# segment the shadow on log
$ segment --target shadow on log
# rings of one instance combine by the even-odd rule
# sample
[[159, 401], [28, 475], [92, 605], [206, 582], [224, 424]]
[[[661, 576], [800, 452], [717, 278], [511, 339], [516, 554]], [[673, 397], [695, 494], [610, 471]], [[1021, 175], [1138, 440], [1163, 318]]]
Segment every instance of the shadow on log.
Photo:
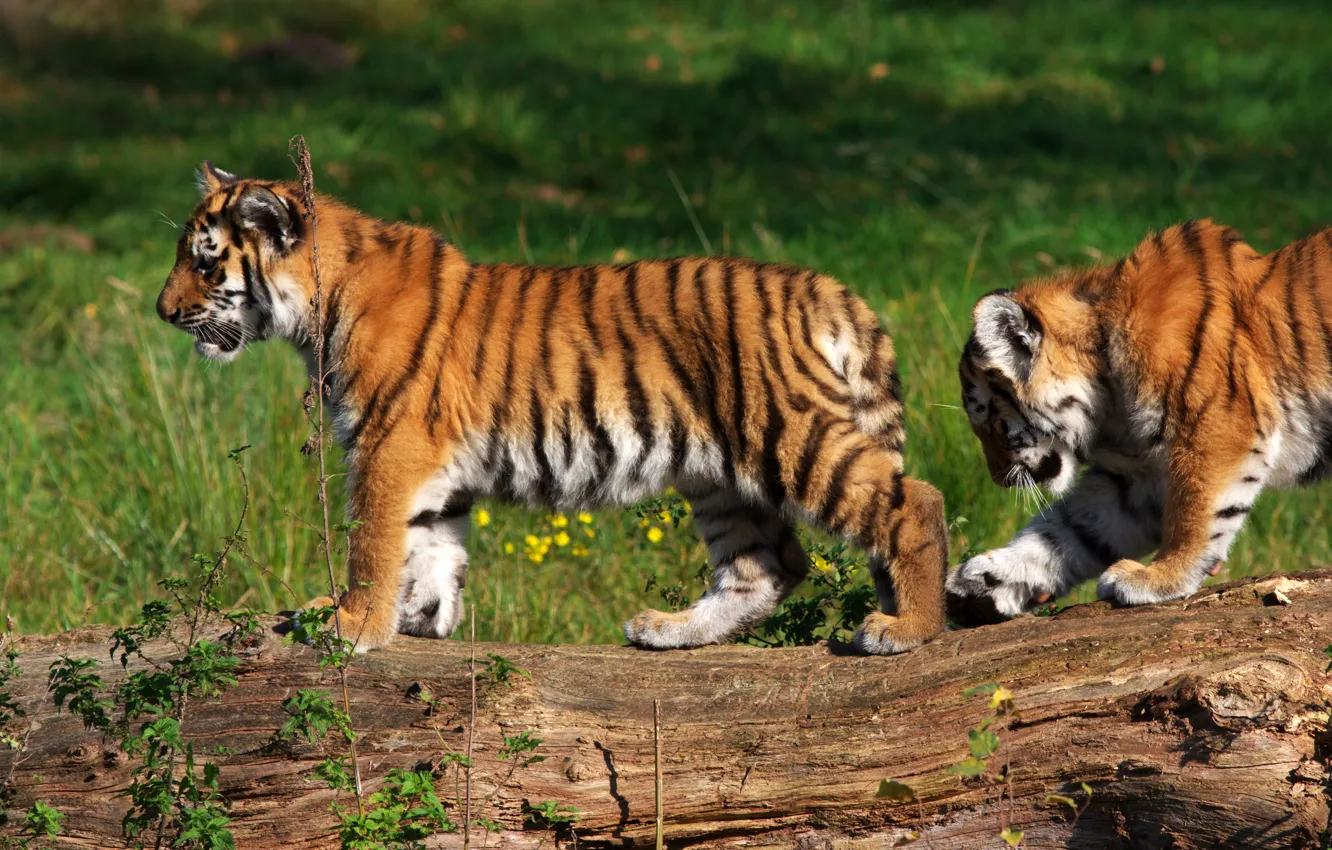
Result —
[[[496, 651], [530, 674], [482, 692], [477, 720], [475, 796], [495, 795], [477, 808], [503, 831], [473, 836], [472, 846], [531, 848], [572, 841], [524, 823], [524, 806], [552, 800], [582, 812], [575, 831], [581, 846], [643, 846], [654, 842], [653, 699], [661, 700], [665, 833], [669, 847], [748, 845], [829, 848], [912, 846], [936, 848], [1002, 847], [1000, 821], [1025, 832], [1028, 847], [1126, 848], [1321, 848], [1329, 826], [1329, 708], [1332, 692], [1323, 649], [1332, 643], [1332, 570], [1218, 585], [1183, 603], [1112, 612], [1100, 603], [943, 636], [911, 654], [891, 658], [841, 657], [824, 648], [762, 649], [735, 646], [655, 653], [620, 647], [477, 645], [479, 658]], [[197, 748], [236, 753], [216, 756], [239, 848], [335, 847], [332, 792], [309, 776], [321, 754], [309, 746], [275, 755], [260, 748], [284, 719], [279, 704], [299, 688], [333, 688], [334, 676], [320, 671], [313, 651], [266, 634], [244, 652], [239, 684], [217, 702], [192, 704], [186, 732]], [[118, 847], [130, 761], [43, 699], [47, 667], [63, 653], [107, 660], [107, 630], [88, 629], [55, 637], [24, 637], [16, 697], [36, 723], [11, 785], [10, 827], [32, 801], [42, 799], [68, 814], [66, 847]], [[355, 726], [362, 736], [361, 768], [371, 791], [389, 768], [437, 765], [446, 747], [463, 751], [468, 714], [467, 643], [404, 638], [355, 662], [349, 672]], [[984, 697], [963, 697], [965, 687], [1002, 681], [1021, 711], [995, 758], [1009, 762], [1011, 800], [995, 784], [944, 772], [968, 755], [968, 732], [988, 711]], [[547, 760], [512, 773], [495, 756], [504, 736], [531, 730]], [[1089, 807], [1075, 821], [1068, 807], [1044, 801], [1049, 793], [1081, 797], [1084, 781], [1094, 790]], [[908, 784], [917, 800], [893, 803], [874, 798], [883, 777]], [[460, 834], [432, 838], [429, 846], [462, 846]], [[432, 693], [440, 706], [431, 717], [417, 695]], [[0, 779], [9, 773], [15, 754], [0, 752]]]

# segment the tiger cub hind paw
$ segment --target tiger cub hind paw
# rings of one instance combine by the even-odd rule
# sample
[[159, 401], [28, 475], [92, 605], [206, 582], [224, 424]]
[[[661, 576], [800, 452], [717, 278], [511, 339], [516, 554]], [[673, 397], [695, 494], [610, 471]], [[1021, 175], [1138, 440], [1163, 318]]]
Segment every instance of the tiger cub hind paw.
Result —
[[918, 647], [940, 632], [941, 628], [929, 624], [920, 618], [905, 618], [874, 611], [867, 616], [852, 640], [852, 646], [861, 653], [872, 655], [890, 655], [899, 654]]
[[1195, 582], [1188, 575], [1181, 580], [1152, 567], [1130, 560], [1120, 560], [1107, 569], [1098, 579], [1097, 594], [1099, 599], [1124, 607], [1163, 603], [1184, 598], [1195, 592], [1201, 584], [1202, 576], [1198, 576]]
[[623, 625], [625, 636], [630, 643], [641, 648], [650, 649], [667, 649], [690, 648], [717, 642], [699, 639], [694, 628], [693, 619], [687, 611], [675, 612], [665, 612], [649, 609], [641, 612]]

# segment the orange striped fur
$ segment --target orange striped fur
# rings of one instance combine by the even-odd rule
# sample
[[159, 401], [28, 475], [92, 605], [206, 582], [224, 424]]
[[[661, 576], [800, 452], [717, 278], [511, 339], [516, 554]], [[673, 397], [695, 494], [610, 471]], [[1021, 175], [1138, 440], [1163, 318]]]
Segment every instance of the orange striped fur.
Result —
[[[465, 534], [471, 502], [484, 497], [565, 509], [632, 503], [674, 486], [690, 500], [715, 564], [714, 585], [694, 607], [674, 615], [648, 610], [625, 624], [631, 642], [652, 647], [690, 646], [726, 640], [772, 611], [809, 570], [792, 525], [800, 517], [860, 542], [868, 550], [882, 610], [869, 616], [856, 641], [866, 652], [897, 652], [919, 644], [942, 629], [946, 538], [941, 497], [930, 485], [902, 477], [903, 417], [893, 346], [866, 305], [829, 277], [795, 268], [732, 258], [687, 258], [568, 268], [473, 263], [428, 228], [378, 222], [326, 196], [318, 199], [319, 266], [326, 291], [330, 373], [326, 386], [336, 433], [347, 450], [353, 520], [345, 611], [362, 649], [383, 645], [397, 631], [446, 638], [458, 623], [466, 566]], [[192, 215], [158, 306], [160, 316], [194, 334], [201, 354], [226, 361], [252, 340], [281, 335], [309, 356], [314, 283], [301, 195], [294, 184], [240, 180], [206, 165], [200, 177], [205, 198]]]
[[[1324, 231], [1263, 256], [1232, 230], [1204, 219], [1172, 227], [1143, 241], [1130, 256], [1111, 266], [1067, 273], [983, 298], [974, 309], [975, 330], [960, 364], [964, 402], [995, 482], [1006, 486], [1043, 484], [1066, 497], [1043, 512], [1008, 546], [975, 557], [949, 576], [950, 603], [959, 619], [1015, 615], [1085, 579], [1099, 576], [1099, 595], [1123, 605], [1159, 602], [1192, 594], [1209, 573], [1216, 574], [1261, 489], [1300, 486], [1332, 474], [1332, 231]], [[1138, 561], [1155, 550], [1150, 567]]]

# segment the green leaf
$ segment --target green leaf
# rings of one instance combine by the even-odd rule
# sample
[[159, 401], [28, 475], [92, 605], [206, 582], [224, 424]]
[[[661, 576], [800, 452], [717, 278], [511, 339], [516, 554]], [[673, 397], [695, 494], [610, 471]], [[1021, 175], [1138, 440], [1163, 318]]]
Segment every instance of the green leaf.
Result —
[[969, 697], [983, 695], [989, 695], [993, 693], [1001, 687], [999, 683], [988, 683], [968, 688], [963, 691], [963, 697]]
[[28, 829], [33, 835], [43, 837], [54, 837], [60, 834], [63, 829], [61, 823], [67, 816], [43, 801], [37, 799], [25, 815], [25, 821]]
[[1052, 794], [1047, 794], [1044, 800], [1045, 804], [1055, 803], [1063, 805], [1076, 810], [1077, 806], [1076, 802], [1070, 797], [1064, 795]]
[[574, 807], [560, 804], [554, 801], [547, 800], [535, 805], [525, 803], [523, 808], [524, 820], [544, 828], [553, 828], [574, 823], [579, 819], [580, 811]]
[[913, 789], [907, 784], [892, 780], [882, 779], [874, 796], [895, 803], [903, 803], [912, 802], [916, 799]]
[[988, 730], [972, 729], [969, 733], [969, 747], [974, 757], [981, 759], [987, 758], [999, 748], [1000, 738], [993, 732]]
[[965, 777], [975, 777], [984, 773], [987, 767], [985, 762], [973, 757], [968, 757], [967, 759], [947, 769], [950, 772]]
[[1093, 790], [1091, 786], [1085, 782], [1081, 782], [1080, 786], [1087, 795], [1090, 801], [1093, 794]]
[[1023, 831], [1015, 830], [1011, 827], [1007, 827], [1000, 833], [1000, 837], [1011, 847], [1016, 847], [1022, 842], [1024, 835]]

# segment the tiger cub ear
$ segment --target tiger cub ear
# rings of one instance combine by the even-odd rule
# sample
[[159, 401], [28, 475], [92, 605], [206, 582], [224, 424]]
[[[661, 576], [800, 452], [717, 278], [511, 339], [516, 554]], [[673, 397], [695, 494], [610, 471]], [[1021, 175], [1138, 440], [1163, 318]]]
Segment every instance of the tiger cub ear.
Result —
[[276, 248], [283, 249], [292, 229], [292, 212], [286, 201], [271, 190], [263, 186], [249, 185], [241, 193], [232, 207], [233, 220], [242, 228], [260, 233]]
[[1034, 315], [1012, 297], [1008, 290], [999, 290], [982, 297], [973, 310], [974, 338], [987, 364], [996, 367], [1015, 382], [1024, 382], [1029, 378], [1033, 363], [1039, 352], [1042, 339], [1040, 323]]
[[236, 182], [238, 178], [234, 175], [216, 168], [210, 161], [205, 160], [201, 167], [195, 172], [196, 184], [201, 195], [205, 197], [222, 187]]

